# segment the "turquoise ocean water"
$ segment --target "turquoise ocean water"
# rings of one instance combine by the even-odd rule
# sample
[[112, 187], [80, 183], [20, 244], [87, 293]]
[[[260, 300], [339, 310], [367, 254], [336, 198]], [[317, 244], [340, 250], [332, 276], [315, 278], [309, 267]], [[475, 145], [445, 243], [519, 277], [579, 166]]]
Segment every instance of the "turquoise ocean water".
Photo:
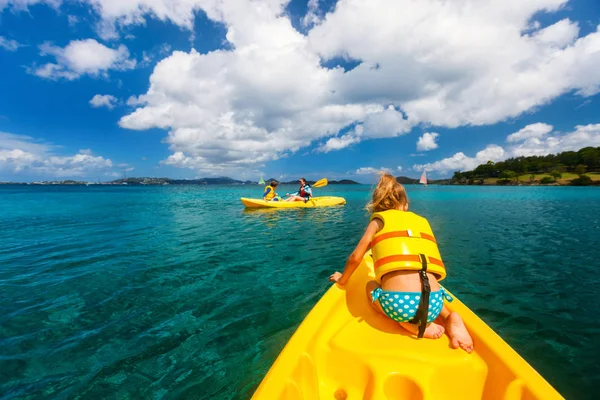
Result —
[[[344, 196], [348, 203], [344, 207], [244, 212], [239, 196], [260, 197], [261, 186], [72, 187], [38, 186], [0, 186], [0, 398], [122, 398], [248, 399], [292, 333], [329, 285], [327, 277], [342, 267], [364, 230], [369, 217], [364, 210], [371, 186], [325, 186], [319, 194]], [[595, 398], [600, 381], [600, 295], [600, 188], [539, 187], [473, 187], [407, 186], [412, 210], [430, 219], [450, 276], [444, 283], [569, 399]]]

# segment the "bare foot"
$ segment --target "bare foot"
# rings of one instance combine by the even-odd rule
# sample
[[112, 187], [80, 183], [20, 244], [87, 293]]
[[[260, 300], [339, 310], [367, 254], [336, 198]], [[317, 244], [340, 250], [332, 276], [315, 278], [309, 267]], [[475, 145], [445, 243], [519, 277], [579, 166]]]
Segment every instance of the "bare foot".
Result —
[[[431, 339], [439, 339], [444, 334], [445, 330], [444, 326], [439, 324], [435, 322], [431, 322], [426, 328], [423, 337]], [[401, 322], [400, 324], [403, 328], [416, 335], [418, 334], [418, 325], [413, 324], [405, 322]]]
[[473, 349], [473, 341], [460, 315], [456, 312], [451, 312], [448, 316], [446, 320], [446, 324], [447, 332], [451, 340], [451, 344], [452, 348], [461, 348], [468, 353], [471, 353]]

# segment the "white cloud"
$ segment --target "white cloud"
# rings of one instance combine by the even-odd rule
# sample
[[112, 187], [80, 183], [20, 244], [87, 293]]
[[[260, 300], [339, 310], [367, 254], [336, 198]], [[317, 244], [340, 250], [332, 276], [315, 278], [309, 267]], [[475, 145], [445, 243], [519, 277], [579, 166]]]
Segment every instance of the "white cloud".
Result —
[[552, 25], [547, 27], [536, 32], [532, 37], [541, 43], [562, 48], [573, 43], [577, 39], [579, 32], [579, 28], [577, 24], [568, 19], [564, 19]]
[[20, 44], [15, 40], [6, 38], [7, 37], [1, 36], [0, 37], [0, 48], [2, 48], [8, 51], [13, 52], [17, 50], [19, 50], [17, 49], [24, 46]]
[[55, 154], [56, 146], [37, 141], [31, 137], [0, 132], [0, 171], [7, 171], [13, 174], [25, 173], [36, 176], [44, 176], [52, 178], [82, 177], [94, 173], [110, 170], [113, 165], [111, 160], [98, 156], [94, 156], [89, 149], [80, 150], [78, 154], [67, 156]]
[[117, 103], [118, 102], [117, 98], [111, 95], [103, 95], [97, 94], [93, 96], [93, 97], [89, 102], [94, 108], [105, 107], [109, 109], [113, 109]]
[[[226, 26], [228, 48], [201, 54], [195, 51], [175, 52], [157, 64], [150, 79], [149, 90], [137, 97], [139, 107], [120, 121], [121, 126], [132, 129], [162, 128], [169, 131], [167, 140], [173, 155], [166, 162], [197, 169], [235, 169], [255, 167], [318, 141], [324, 141], [323, 151], [342, 148], [363, 140], [402, 135], [417, 125], [449, 127], [491, 124], [518, 116], [550, 102], [558, 96], [571, 92], [584, 97], [600, 92], [600, 33], [598, 29], [580, 38], [577, 22], [565, 19], [544, 27], [536, 19], [539, 14], [554, 12], [566, 4], [568, 0], [451, 1], [440, 6], [439, 0], [342, 0], [304, 35], [294, 29], [286, 13], [287, 0], [87, 0], [82, 0], [91, 5], [101, 20], [99, 27], [105, 37], [114, 37], [131, 25], [143, 25], [149, 17], [169, 22], [192, 31], [195, 13], [202, 9], [210, 19]], [[40, 75], [72, 79], [82, 74], [58, 62], [39, 68]], [[323, 62], [339, 57], [359, 62], [355, 69], [325, 68]], [[340, 129], [357, 125], [354, 131], [338, 137]], [[317, 16], [319, 2], [311, 1], [307, 18], [312, 9]]]
[[412, 126], [404, 117], [401, 111], [396, 110], [393, 106], [388, 106], [385, 110], [369, 113], [365, 118], [363, 126], [364, 131], [363, 135], [368, 138], [383, 138], [399, 136], [410, 132]]
[[412, 167], [416, 170], [426, 169], [432, 171], [447, 172], [471, 170], [488, 161], [498, 162], [513, 157], [540, 156], [568, 151], [576, 151], [587, 146], [600, 147], [600, 124], [577, 125], [574, 131], [566, 133], [552, 132], [552, 126], [541, 123], [535, 123], [527, 126], [519, 131], [507, 136], [507, 140], [511, 145], [505, 149], [497, 145], [491, 144], [481, 151], [477, 153], [475, 157], [469, 157], [462, 152], [457, 153], [450, 157], [429, 164], [416, 164]]
[[46, 4], [53, 8], [57, 9], [62, 4], [62, 0], [0, 0], [0, 12], [5, 8], [11, 8], [15, 11], [26, 11], [29, 6], [42, 3]]
[[432, 150], [438, 148], [438, 144], [436, 143], [436, 139], [440, 134], [433, 132], [426, 132], [418, 139], [417, 144], [417, 151], [427, 151]]
[[316, 151], [321, 152], [327, 153], [331, 151], [338, 150], [342, 149], [356, 143], [360, 142], [360, 138], [351, 134], [347, 134], [339, 137], [334, 137], [329, 139], [321, 146]]
[[308, 10], [307, 14], [302, 18], [302, 24], [306, 27], [308, 27], [319, 23], [321, 19], [318, 14], [319, 4], [319, 0], [309, 0], [307, 5]]
[[115, 49], [107, 47], [92, 39], [71, 41], [65, 48], [54, 46], [47, 42], [40, 46], [41, 54], [54, 56], [56, 59], [56, 63], [48, 63], [31, 71], [36, 75], [44, 78], [53, 79], [64, 78], [70, 80], [76, 79], [82, 75], [87, 74], [94, 76], [102, 75], [106, 76], [109, 70], [125, 70], [134, 68], [136, 64], [135, 60], [129, 58], [129, 52], [126, 46], [122, 45]]
[[77, 16], [73, 15], [68, 15], [67, 18], [68, 18], [68, 22], [69, 26], [74, 27], [79, 22], [79, 18]]
[[[332, 75], [343, 74], [341, 70], [328, 70], [321, 67], [319, 58], [307, 49], [306, 38], [293, 29], [288, 19], [267, 13], [263, 15], [254, 6], [232, 11], [231, 18], [235, 26], [229, 29], [228, 36], [235, 46], [235, 50], [201, 54], [193, 50], [189, 53], [176, 51], [157, 64], [151, 77], [151, 84], [147, 93], [129, 100], [128, 105], [143, 105], [121, 119], [120, 126], [131, 129], [146, 129], [154, 127], [170, 129], [167, 140], [173, 153], [164, 163], [208, 172], [221, 171], [236, 171], [258, 166], [309, 145], [312, 141], [335, 135], [341, 129], [357, 121], [363, 121], [367, 114], [385, 111], [381, 105], [337, 104], [328, 101], [328, 87]], [[338, 149], [360, 140], [354, 136], [346, 136], [324, 144], [322, 151]]]
[[539, 156], [558, 153], [565, 151], [576, 151], [584, 147], [592, 146], [595, 147], [600, 147], [600, 124], [592, 124], [588, 125], [577, 125], [574, 131], [563, 134], [556, 132], [551, 135], [547, 135], [543, 137], [531, 137], [522, 139], [520, 143], [510, 148], [510, 153], [512, 157], [525, 156], [531, 156], [535, 155]]
[[432, 163], [424, 164], [417, 164], [413, 165], [413, 169], [419, 171], [423, 170], [445, 172], [471, 170], [475, 168], [479, 165], [488, 161], [499, 161], [505, 158], [505, 150], [501, 147], [493, 144], [480, 151], [473, 157], [466, 156], [463, 152], [459, 152], [450, 157]]
[[402, 166], [398, 166], [397, 169], [400, 173], [403, 169], [403, 167]]
[[375, 175], [382, 172], [386, 172], [391, 173], [391, 170], [388, 168], [379, 168], [379, 169], [371, 167], [361, 167], [355, 171], [355, 175]]
[[509, 142], [517, 142], [525, 140], [531, 138], [540, 138], [549, 133], [553, 131], [553, 126], [543, 123], [534, 123], [536, 124], [531, 124], [512, 134], [508, 135], [506, 141]]
[[337, 3], [335, 11], [325, 17], [324, 21], [309, 33], [311, 46], [325, 58], [343, 56], [363, 62], [360, 66], [342, 76], [335, 93], [347, 99], [369, 101], [378, 100], [400, 104], [409, 121], [426, 122], [441, 126], [454, 127], [467, 124], [475, 125], [490, 124], [516, 116], [571, 90], [577, 90], [584, 96], [598, 91], [600, 71], [596, 66], [600, 59], [600, 31], [575, 40], [578, 31], [576, 25], [566, 19], [532, 34], [521, 34], [538, 11], [553, 11], [565, 4], [567, 0], [554, 0], [486, 2], [447, 2], [441, 8], [438, 1], [421, 1], [417, 3], [401, 0], [389, 1], [350, 0]]

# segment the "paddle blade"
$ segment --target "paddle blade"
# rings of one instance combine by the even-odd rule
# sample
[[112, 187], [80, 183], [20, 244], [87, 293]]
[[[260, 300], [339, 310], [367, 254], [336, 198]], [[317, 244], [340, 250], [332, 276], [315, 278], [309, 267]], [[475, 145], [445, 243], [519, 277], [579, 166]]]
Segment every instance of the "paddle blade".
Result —
[[325, 186], [329, 183], [328, 182], [326, 178], [324, 178], [316, 182], [312, 185], [313, 188], [317, 188]]

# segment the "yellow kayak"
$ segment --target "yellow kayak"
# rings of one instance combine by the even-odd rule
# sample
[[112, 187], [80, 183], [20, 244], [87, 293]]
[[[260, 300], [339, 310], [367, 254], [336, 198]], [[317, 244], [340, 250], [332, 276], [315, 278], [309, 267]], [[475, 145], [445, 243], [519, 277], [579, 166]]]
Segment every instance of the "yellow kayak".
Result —
[[419, 339], [406, 333], [395, 323], [371, 308], [366, 295], [365, 283], [374, 278], [372, 259], [369, 252], [343, 289], [334, 284], [308, 314], [284, 348], [253, 395], [252, 400], [373, 399], [422, 399], [426, 400], [453, 399], [553, 400], [563, 398], [556, 390], [486, 324], [452, 294], [455, 300], [446, 303], [450, 309], [460, 314], [474, 340], [475, 350], [469, 354], [460, 349], [452, 349], [447, 334], [439, 339]]
[[297, 201], [293, 202], [277, 201], [265, 201], [261, 199], [241, 198], [242, 203], [249, 208], [302, 208], [325, 207], [329, 206], [342, 205], [346, 203], [345, 199], [341, 197], [327, 196], [322, 197], [313, 197], [307, 202]]

